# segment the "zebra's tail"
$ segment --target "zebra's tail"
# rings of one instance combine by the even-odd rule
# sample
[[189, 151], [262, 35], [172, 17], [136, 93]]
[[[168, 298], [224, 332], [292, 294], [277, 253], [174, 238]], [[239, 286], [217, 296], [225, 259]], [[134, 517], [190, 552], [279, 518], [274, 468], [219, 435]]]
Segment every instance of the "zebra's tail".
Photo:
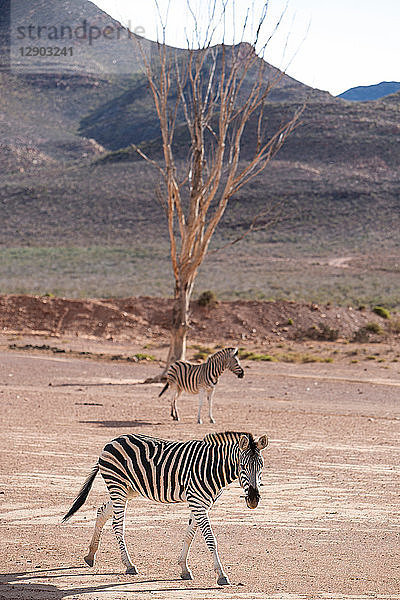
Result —
[[72, 515], [80, 509], [87, 499], [88, 495], [93, 484], [95, 478], [99, 470], [98, 462], [93, 468], [90, 474], [85, 481], [82, 487], [73, 503], [72, 507], [70, 509], [63, 518], [61, 522], [66, 522]]
[[169, 383], [167, 382], [164, 387], [159, 394], [159, 397], [168, 389], [169, 385]]

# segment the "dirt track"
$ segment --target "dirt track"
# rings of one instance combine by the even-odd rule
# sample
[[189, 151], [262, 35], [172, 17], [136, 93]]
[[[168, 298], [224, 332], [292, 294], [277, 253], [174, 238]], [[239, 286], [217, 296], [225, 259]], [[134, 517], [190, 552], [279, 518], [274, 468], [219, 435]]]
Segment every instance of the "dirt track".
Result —
[[[400, 379], [398, 362], [383, 367], [362, 363], [352, 365], [322, 364], [245, 363], [247, 377], [239, 381], [230, 374], [223, 375], [215, 396], [216, 426], [195, 424], [196, 398], [185, 397], [180, 404], [182, 422], [170, 422], [167, 398], [156, 398], [161, 386], [138, 383], [159, 370], [156, 364], [127, 364], [5, 351], [0, 352], [0, 387], [1, 419], [0, 538], [1, 575], [0, 598], [33, 600], [70, 598], [86, 600], [167, 599], [285, 599], [320, 598], [333, 600], [381, 598], [393, 600], [400, 598], [399, 537], [400, 413], [399, 407]], [[137, 431], [178, 440], [204, 436], [207, 431], [235, 429], [269, 434], [271, 444], [265, 455], [266, 463], [261, 505], [253, 512], [246, 508], [237, 484], [225, 491], [211, 515], [222, 559], [233, 585], [222, 589], [216, 585], [210, 557], [200, 536], [195, 540], [189, 560], [195, 579], [191, 582], [181, 582], [176, 562], [188, 513], [186, 505], [160, 506], [138, 498], [128, 505], [127, 542], [141, 575], [125, 576], [109, 523], [105, 529], [96, 564], [92, 571], [82, 563], [92, 531], [96, 508], [106, 495], [103, 482], [98, 478], [86, 504], [72, 520], [61, 527], [60, 521], [105, 442], [121, 433]]]

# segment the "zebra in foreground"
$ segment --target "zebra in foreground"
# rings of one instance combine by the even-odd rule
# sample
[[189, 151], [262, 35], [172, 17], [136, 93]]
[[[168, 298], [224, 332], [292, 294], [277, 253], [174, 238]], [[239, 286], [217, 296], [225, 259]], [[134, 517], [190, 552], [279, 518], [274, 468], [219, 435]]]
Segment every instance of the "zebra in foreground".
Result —
[[198, 423], [202, 424], [201, 415], [201, 409], [203, 401], [202, 389], [206, 389], [209, 411], [209, 418], [211, 423], [215, 422], [212, 412], [212, 403], [215, 387], [221, 374], [227, 369], [233, 372], [239, 378], [244, 378], [244, 372], [239, 362], [238, 355], [238, 348], [230, 347], [220, 350], [208, 357], [207, 361], [201, 364], [194, 364], [183, 361], [177, 361], [170, 366], [167, 375], [167, 383], [159, 394], [159, 398], [170, 386], [174, 389], [171, 404], [171, 416], [174, 420], [179, 421], [179, 416], [177, 408], [177, 401], [180, 395], [184, 391], [194, 394], [199, 394], [198, 417]]
[[204, 439], [184, 442], [168, 441], [142, 435], [123, 435], [106, 444], [95, 466], [83, 485], [71, 508], [63, 518], [63, 522], [69, 519], [85, 502], [98, 471], [103, 476], [111, 498], [98, 509], [95, 529], [90, 543], [88, 555], [84, 559], [89, 566], [93, 566], [103, 526], [112, 515], [112, 524], [120, 549], [122, 561], [128, 574], [137, 574], [137, 570], [131, 560], [124, 539], [124, 525], [127, 500], [140, 494], [154, 501], [166, 503], [188, 502], [191, 512], [182, 550], [178, 562], [181, 568], [181, 579], [194, 579], [186, 561], [190, 547], [198, 526], [213, 557], [213, 563], [218, 585], [228, 585], [229, 581], [218, 556], [217, 543], [208, 518], [208, 512], [227, 485], [237, 479], [244, 490], [246, 502], [249, 508], [256, 508], [260, 498], [259, 490], [263, 460], [261, 453], [267, 446], [269, 440], [265, 434], [256, 441], [250, 433], [226, 432], [206, 435]]

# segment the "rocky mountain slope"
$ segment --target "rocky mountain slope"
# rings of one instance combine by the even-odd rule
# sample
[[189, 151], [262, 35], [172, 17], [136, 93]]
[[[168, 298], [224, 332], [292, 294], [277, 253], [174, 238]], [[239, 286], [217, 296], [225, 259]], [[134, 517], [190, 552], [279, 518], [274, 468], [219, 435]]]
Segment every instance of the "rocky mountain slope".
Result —
[[[0, 291], [16, 291], [16, 281], [31, 282], [22, 288], [26, 291], [66, 290], [64, 282], [78, 282], [71, 294], [80, 294], [86, 282], [80, 279], [90, 249], [93, 276], [99, 280], [115, 259], [104, 258], [107, 252], [134, 253], [135, 269], [146, 293], [164, 293], [168, 286], [168, 240], [164, 213], [156, 198], [159, 174], [130, 151], [130, 143], [141, 144], [157, 159], [161, 156], [158, 124], [149, 93], [130, 40], [125, 39], [119, 55], [122, 67], [114, 70], [115, 48], [105, 38], [98, 45], [70, 42], [80, 50], [82, 62], [70, 70], [36, 72], [0, 71], [0, 252], [1, 256]], [[394, 304], [400, 221], [400, 155], [399, 92], [374, 102], [351, 103], [310, 88], [284, 75], [266, 103], [264, 125], [271, 133], [306, 100], [301, 123], [266, 170], [233, 198], [217, 233], [215, 243], [219, 247], [241, 235], [256, 213], [272, 206], [272, 226], [213, 260], [226, 266], [225, 273], [238, 255], [235, 279], [221, 289], [226, 294], [259, 294], [268, 298], [280, 293], [288, 297], [314, 289], [307, 281], [311, 256], [370, 256], [361, 271], [333, 270], [329, 285], [319, 284], [327, 299], [335, 292], [344, 303], [371, 279], [373, 291], [360, 293], [360, 298], [376, 298], [380, 290]], [[68, 24], [117, 28], [121, 25], [89, 2], [41, 0], [35, 3], [21, 2], [20, 24], [26, 26], [28, 16], [34, 22]], [[57, 250], [59, 258], [36, 259], [41, 248], [72, 248], [79, 254], [72, 268], [66, 259], [70, 251]], [[176, 151], [183, 165], [189, 149], [185, 125], [177, 126]], [[251, 154], [255, 124], [250, 122], [243, 138], [242, 161]], [[386, 268], [376, 279], [368, 275], [373, 265]], [[124, 278], [124, 263], [117, 262], [112, 274]], [[157, 56], [156, 45], [143, 40], [149, 54]], [[259, 276], [264, 272], [277, 278], [275, 292], [271, 280]], [[289, 265], [294, 258], [298, 263], [282, 275], [283, 264]], [[266, 78], [277, 72], [273, 66], [266, 65]], [[117, 281], [112, 288], [126, 295]], [[269, 263], [270, 257], [289, 262]], [[322, 275], [314, 272], [312, 284]], [[245, 283], [253, 278], [258, 285]]]

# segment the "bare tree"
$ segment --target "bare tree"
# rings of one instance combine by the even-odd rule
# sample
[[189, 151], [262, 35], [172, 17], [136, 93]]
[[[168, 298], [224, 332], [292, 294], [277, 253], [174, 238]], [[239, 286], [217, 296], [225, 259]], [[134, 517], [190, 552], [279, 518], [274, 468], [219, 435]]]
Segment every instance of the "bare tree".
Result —
[[[224, 214], [229, 201], [236, 192], [263, 170], [282, 145], [298, 122], [301, 108], [272, 134], [266, 135], [264, 123], [265, 102], [269, 93], [284, 74], [277, 70], [266, 73], [267, 64], [256, 51], [260, 33], [266, 14], [266, 4], [257, 24], [253, 43], [241, 41], [248, 22], [243, 23], [239, 44], [212, 46], [213, 32], [210, 24], [201, 43], [198, 23], [194, 19], [194, 36], [197, 48], [189, 47], [183, 52], [172, 49], [165, 43], [165, 27], [162, 42], [158, 42], [158, 52], [155, 60], [142, 52], [145, 71], [159, 121], [162, 139], [162, 156], [160, 160], [152, 158], [142, 149], [136, 148], [137, 152], [159, 170], [162, 184], [159, 195], [164, 205], [168, 224], [171, 258], [175, 285], [170, 347], [166, 366], [174, 361], [185, 358], [187, 333], [189, 326], [189, 304], [198, 270], [206, 255], [213, 235]], [[251, 158], [240, 160], [241, 145], [246, 127], [253, 133], [253, 150]], [[186, 157], [183, 161], [179, 145], [175, 143], [174, 136], [182, 131], [182, 121], [189, 141]], [[247, 229], [254, 229], [259, 215], [251, 215], [252, 219]], [[211, 4], [210, 13], [215, 14], [216, 1]], [[225, 18], [226, 0], [220, 20]]]

